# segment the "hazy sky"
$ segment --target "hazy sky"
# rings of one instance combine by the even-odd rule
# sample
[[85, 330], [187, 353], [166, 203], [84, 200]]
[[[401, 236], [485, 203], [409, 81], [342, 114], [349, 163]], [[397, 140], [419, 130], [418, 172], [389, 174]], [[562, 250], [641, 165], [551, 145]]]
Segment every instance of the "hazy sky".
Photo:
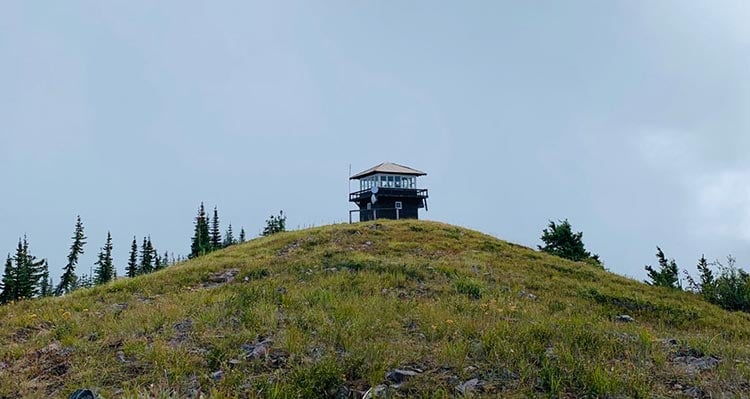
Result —
[[122, 275], [130, 240], [150, 234], [158, 250], [187, 255], [198, 203], [219, 207], [221, 222], [257, 236], [269, 214], [285, 210], [290, 228], [347, 221], [348, 164], [356, 172], [388, 160], [429, 172], [419, 184], [430, 189], [429, 210], [422, 217], [473, 228], [521, 244], [535, 246], [548, 219], [568, 218], [591, 251], [597, 252], [612, 271], [642, 279], [658, 244], [682, 267], [692, 269], [703, 252], [710, 260], [734, 254], [743, 268], [750, 264], [750, 81], [750, 2], [744, 1], [431, 1], [217, 2], [91, 1], [53, 2], [6, 1], [0, 7], [0, 254], [13, 251], [19, 235], [28, 234], [34, 254], [48, 259], [56, 283], [65, 260], [77, 213], [82, 217], [89, 243], [78, 270], [87, 274], [110, 229], [113, 234], [118, 268]]

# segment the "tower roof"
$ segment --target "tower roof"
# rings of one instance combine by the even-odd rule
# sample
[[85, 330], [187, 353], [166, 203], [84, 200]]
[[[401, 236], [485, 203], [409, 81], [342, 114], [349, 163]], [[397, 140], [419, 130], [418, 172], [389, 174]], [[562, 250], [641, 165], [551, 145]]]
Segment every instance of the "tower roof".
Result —
[[385, 162], [366, 170], [356, 174], [350, 177], [350, 180], [355, 179], [360, 179], [372, 175], [379, 173], [420, 176], [426, 175], [426, 173], [409, 167], [389, 162]]

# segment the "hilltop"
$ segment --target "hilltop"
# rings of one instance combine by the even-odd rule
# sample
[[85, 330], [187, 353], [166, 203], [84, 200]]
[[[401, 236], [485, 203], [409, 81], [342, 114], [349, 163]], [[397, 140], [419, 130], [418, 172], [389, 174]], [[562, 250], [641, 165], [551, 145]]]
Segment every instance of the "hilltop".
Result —
[[654, 287], [607, 272], [588, 263], [572, 262], [459, 227], [425, 221], [380, 221], [305, 229], [260, 238], [146, 275], [72, 293], [64, 297], [32, 300], [0, 307], [0, 397], [65, 397], [78, 388], [91, 388], [104, 397], [360, 397], [367, 391], [369, 397], [455, 396], [486, 397], [750, 397], [750, 315], [724, 311], [689, 293]]

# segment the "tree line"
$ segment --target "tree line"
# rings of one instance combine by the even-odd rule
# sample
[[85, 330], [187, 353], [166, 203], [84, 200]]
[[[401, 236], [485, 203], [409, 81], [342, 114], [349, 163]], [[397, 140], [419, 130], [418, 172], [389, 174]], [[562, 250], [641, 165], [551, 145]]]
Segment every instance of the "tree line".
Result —
[[649, 279], [644, 282], [651, 285], [665, 287], [672, 289], [690, 291], [700, 296], [707, 301], [728, 310], [750, 312], [750, 274], [736, 265], [736, 259], [729, 254], [725, 263], [717, 260], [710, 262], [702, 255], [695, 265], [698, 273], [696, 280], [687, 270], [682, 270], [686, 283], [684, 287], [680, 276], [680, 269], [674, 259], [669, 259], [658, 245], [656, 255], [658, 266], [654, 267], [650, 265], [645, 266]]
[[[117, 272], [112, 255], [113, 247], [112, 235], [109, 231], [104, 246], [100, 248], [94, 266], [92, 275], [83, 274], [79, 276], [76, 271], [80, 256], [85, 253], [84, 248], [87, 243], [84, 226], [80, 216], [77, 216], [72, 241], [63, 272], [56, 286], [49, 274], [48, 259], [39, 259], [32, 253], [27, 235], [20, 238], [14, 255], [7, 256], [0, 286], [0, 303], [5, 303], [38, 297], [59, 296], [67, 294], [77, 289], [104, 284], [117, 278]], [[163, 268], [175, 262], [174, 255], [170, 261], [167, 252], [162, 255], [158, 255], [149, 237], [144, 237], [140, 251], [134, 238], [127, 271], [127, 277], [133, 277]]]
[[[643, 281], [650, 285], [688, 291], [700, 296], [707, 301], [728, 310], [750, 312], [750, 274], [736, 265], [736, 258], [728, 256], [725, 264], [717, 260], [709, 262], [703, 254], [698, 261], [696, 267], [698, 274], [696, 279], [686, 270], [681, 270], [686, 282], [685, 288], [680, 277], [680, 269], [674, 259], [668, 259], [661, 247], [656, 246], [657, 266], [645, 265], [648, 280]], [[541, 239], [545, 244], [537, 247], [541, 251], [575, 261], [584, 261], [599, 267], [604, 267], [599, 256], [586, 250], [582, 240], [583, 232], [574, 233], [570, 224], [567, 220], [557, 222], [549, 221], [548, 227], [543, 230]]]
[[[193, 258], [240, 243], [245, 242], [246, 238], [244, 227], [240, 230], [239, 237], [235, 239], [231, 223], [228, 226], [222, 238], [220, 226], [218, 211], [215, 206], [213, 210], [213, 217], [207, 216], [204, 204], [201, 203], [197, 214], [194, 220], [194, 231], [191, 241], [191, 250], [189, 258]], [[278, 215], [271, 215], [267, 220], [261, 235], [266, 236], [281, 232], [286, 231], [286, 217], [281, 210]]]
[[[87, 243], [83, 224], [79, 215], [76, 220], [72, 241], [63, 272], [56, 286], [49, 274], [47, 258], [39, 259], [32, 254], [27, 236], [20, 237], [15, 253], [7, 256], [0, 286], [0, 304], [38, 297], [59, 296], [67, 294], [77, 289], [90, 287], [107, 283], [118, 278], [113, 258], [113, 240], [111, 232], [108, 232], [104, 246], [100, 248], [91, 275], [82, 274], [79, 276], [76, 271], [80, 257], [84, 252], [84, 248]], [[218, 210], [215, 206], [212, 217], [208, 217], [202, 202], [197, 215], [194, 220], [194, 234], [191, 240], [189, 258], [193, 258], [246, 241], [246, 235], [244, 227], [240, 229], [239, 235], [235, 237], [231, 222], [222, 235]], [[125, 277], [131, 278], [160, 270], [170, 265], [184, 260], [181, 256], [177, 258], [166, 251], [161, 255], [152, 243], [151, 236], [143, 237], [140, 247], [136, 236], [132, 240], [125, 270]], [[267, 220], [261, 235], [265, 236], [286, 231], [286, 217], [281, 210], [278, 215], [272, 215]]]

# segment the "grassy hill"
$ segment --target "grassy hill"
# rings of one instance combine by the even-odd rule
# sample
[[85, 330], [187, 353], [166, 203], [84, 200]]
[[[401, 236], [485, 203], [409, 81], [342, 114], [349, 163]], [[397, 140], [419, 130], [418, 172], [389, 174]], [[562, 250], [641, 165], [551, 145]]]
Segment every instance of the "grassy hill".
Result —
[[[726, 312], [689, 294], [656, 288], [600, 270], [588, 264], [570, 262], [473, 231], [439, 223], [416, 221], [383, 222], [320, 227], [261, 238], [141, 277], [75, 292], [65, 297], [28, 301], [0, 307], [0, 397], [65, 397], [77, 388], [91, 388], [104, 397], [360, 397], [369, 391], [368, 397], [509, 397], [750, 397], [750, 316]], [[635, 318], [632, 322], [617, 320], [623, 313]]]

